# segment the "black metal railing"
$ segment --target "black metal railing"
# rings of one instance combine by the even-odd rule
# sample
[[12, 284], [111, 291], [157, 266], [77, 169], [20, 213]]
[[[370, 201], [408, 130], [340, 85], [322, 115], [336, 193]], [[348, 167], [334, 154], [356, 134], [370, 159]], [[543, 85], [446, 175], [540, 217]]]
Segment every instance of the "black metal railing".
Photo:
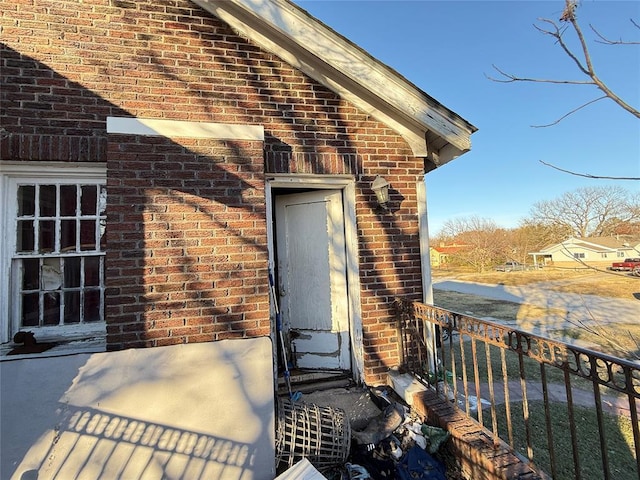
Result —
[[487, 321], [416, 302], [398, 300], [400, 328], [404, 366], [425, 384], [429, 385], [500, 439], [509, 444], [515, 453], [531, 463], [533, 467], [555, 479], [640, 479], [640, 426], [638, 416], [640, 408], [640, 364], [529, 333], [495, 322]]

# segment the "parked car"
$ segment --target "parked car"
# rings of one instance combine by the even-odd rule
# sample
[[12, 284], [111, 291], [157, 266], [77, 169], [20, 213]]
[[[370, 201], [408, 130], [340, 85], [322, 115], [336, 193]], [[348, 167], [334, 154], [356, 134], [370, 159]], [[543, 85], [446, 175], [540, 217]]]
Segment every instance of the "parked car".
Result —
[[495, 270], [498, 271], [508, 272], [515, 271], [522, 271], [527, 269], [526, 265], [513, 261], [509, 261], [495, 267]]
[[620, 271], [633, 271], [635, 267], [640, 266], [640, 258], [636, 257], [637, 258], [627, 258], [622, 262], [613, 262], [609, 270]]

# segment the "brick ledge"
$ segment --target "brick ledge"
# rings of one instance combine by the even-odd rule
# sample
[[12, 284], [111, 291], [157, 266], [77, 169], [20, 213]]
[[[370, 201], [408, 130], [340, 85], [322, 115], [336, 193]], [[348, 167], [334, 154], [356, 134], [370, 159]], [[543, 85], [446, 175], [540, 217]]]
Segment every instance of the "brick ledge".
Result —
[[479, 480], [542, 480], [547, 477], [536, 472], [526, 463], [517, 456], [506, 443], [499, 439], [493, 437], [492, 433], [457, 409], [449, 402], [439, 396], [436, 391], [429, 389], [412, 394], [412, 407], [430, 423], [446, 430], [451, 434], [450, 440], [447, 444], [451, 454], [458, 460], [463, 476], [468, 479]]

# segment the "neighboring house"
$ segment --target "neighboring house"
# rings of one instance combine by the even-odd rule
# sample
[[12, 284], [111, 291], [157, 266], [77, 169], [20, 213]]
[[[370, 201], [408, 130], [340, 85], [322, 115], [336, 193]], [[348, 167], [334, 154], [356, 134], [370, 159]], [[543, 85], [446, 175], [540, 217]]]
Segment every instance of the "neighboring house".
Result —
[[[205, 0], [137, 1], [90, 0], [51, 2], [46, 9], [37, 2], [6, 3], [2, 11], [0, 167], [0, 338], [7, 345], [17, 331], [32, 330], [39, 341], [106, 336], [106, 350], [270, 336], [276, 345], [276, 331], [268, 277], [271, 266], [275, 274], [285, 339], [290, 339], [297, 367], [350, 371], [356, 380], [375, 382], [400, 361], [392, 301], [398, 296], [421, 300], [430, 287], [423, 174], [468, 151], [474, 127], [401, 76], [287, 0]], [[391, 185], [387, 210], [378, 204], [371, 184], [380, 175]]]
[[451, 256], [456, 254], [468, 247], [464, 245], [442, 245], [442, 244], [436, 247], [430, 247], [430, 254], [431, 266], [434, 268], [439, 268], [444, 266], [448, 263]]
[[543, 265], [581, 262], [607, 264], [629, 257], [637, 257], [640, 253], [640, 241], [626, 237], [596, 237], [578, 238], [572, 237], [560, 243], [549, 246], [537, 252], [528, 253], [533, 257], [534, 265]]

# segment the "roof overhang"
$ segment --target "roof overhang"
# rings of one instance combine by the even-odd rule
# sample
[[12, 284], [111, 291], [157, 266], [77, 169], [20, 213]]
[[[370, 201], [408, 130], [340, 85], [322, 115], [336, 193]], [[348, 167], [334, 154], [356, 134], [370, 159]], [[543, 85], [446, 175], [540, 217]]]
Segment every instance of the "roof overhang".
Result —
[[478, 129], [439, 103], [395, 71], [377, 60], [360, 48], [288, 0], [191, 0], [205, 10], [224, 21], [240, 34], [266, 50], [275, 54], [294, 67], [302, 71], [373, 117], [387, 125], [403, 137], [410, 146], [415, 156], [424, 157], [433, 168], [441, 165], [470, 150], [471, 146], [470, 135]]

